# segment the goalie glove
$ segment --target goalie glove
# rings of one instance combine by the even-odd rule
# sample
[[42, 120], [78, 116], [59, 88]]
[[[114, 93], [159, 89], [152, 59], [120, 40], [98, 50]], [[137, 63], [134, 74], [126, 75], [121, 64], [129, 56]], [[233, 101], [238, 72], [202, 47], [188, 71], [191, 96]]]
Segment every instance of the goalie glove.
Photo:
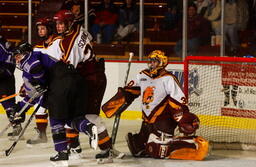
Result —
[[199, 119], [195, 114], [191, 113], [183, 113], [182, 117], [178, 122], [179, 131], [184, 134], [187, 135], [189, 135], [195, 133], [196, 131], [199, 127], [199, 123], [200, 123]]

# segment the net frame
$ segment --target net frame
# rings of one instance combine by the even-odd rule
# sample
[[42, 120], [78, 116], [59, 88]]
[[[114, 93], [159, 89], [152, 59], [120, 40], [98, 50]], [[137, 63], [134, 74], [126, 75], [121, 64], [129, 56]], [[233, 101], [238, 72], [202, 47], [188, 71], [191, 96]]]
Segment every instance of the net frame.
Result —
[[[230, 57], [217, 57], [197, 56], [187, 56], [184, 62], [184, 92], [189, 101], [192, 99], [189, 95], [189, 72], [191, 69], [192, 64], [197, 65], [201, 65], [201, 66], [205, 65], [209, 66], [214, 65], [222, 67], [223, 66], [233, 64], [241, 64], [239, 65], [246, 64], [250, 64], [255, 65], [256, 63], [256, 59], [254, 58], [250, 58]], [[255, 122], [255, 126], [253, 126], [253, 130], [249, 132], [253, 132], [253, 137], [255, 137], [255, 141], [253, 142], [233, 141], [223, 141], [217, 140], [211, 137], [206, 137], [210, 142], [213, 149], [228, 149], [249, 150], [256, 150], [256, 115], [255, 117], [252, 121], [251, 118], [249, 121], [251, 121]], [[209, 126], [208, 129], [210, 129], [211, 132], [211, 128], [215, 128], [214, 126], [212, 127]], [[199, 129], [199, 135], [204, 136], [202, 133], [200, 135], [200, 127]], [[221, 115], [220, 115], [219, 118], [226, 117]], [[223, 121], [227, 121], [224, 119], [219, 119], [219, 120]], [[195, 111], [191, 110], [191, 112], [193, 112], [198, 115]], [[200, 114], [199, 116], [200, 119], [204, 119], [204, 117], [200, 117]], [[228, 133], [229, 129], [227, 127], [226, 132]], [[241, 135], [245, 135], [243, 134], [241, 133]], [[197, 134], [198, 136], [198, 131]], [[224, 138], [226, 137], [225, 135]]]

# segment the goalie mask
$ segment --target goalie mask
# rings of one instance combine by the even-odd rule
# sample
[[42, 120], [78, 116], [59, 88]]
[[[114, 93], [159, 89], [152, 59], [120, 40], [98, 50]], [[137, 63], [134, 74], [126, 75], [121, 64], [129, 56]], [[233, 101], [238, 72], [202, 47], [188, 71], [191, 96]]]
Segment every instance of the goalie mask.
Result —
[[168, 59], [166, 55], [165, 57], [165, 53], [159, 50], [154, 50], [156, 51], [151, 52], [148, 57], [149, 62], [148, 65], [150, 72], [151, 75], [153, 76], [157, 76], [159, 71], [163, 69], [167, 66], [168, 62]]

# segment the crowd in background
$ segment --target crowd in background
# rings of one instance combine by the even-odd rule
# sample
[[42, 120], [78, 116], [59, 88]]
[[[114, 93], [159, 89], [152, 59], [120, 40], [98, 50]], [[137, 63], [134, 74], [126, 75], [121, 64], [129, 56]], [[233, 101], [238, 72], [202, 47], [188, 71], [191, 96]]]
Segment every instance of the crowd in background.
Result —
[[[119, 5], [115, 4], [115, 0], [101, 0], [100, 4], [96, 5], [89, 1], [88, 23], [89, 27], [88, 28], [93, 37], [93, 40], [97, 43], [109, 44], [115, 41], [119, 42], [125, 40], [131, 34], [139, 31], [139, 5], [136, 4], [137, 0], [125, 0]], [[248, 47], [248, 54], [255, 56], [255, 32], [251, 30], [256, 30], [256, 0], [225, 0], [225, 19], [224, 17], [225, 30], [224, 28], [225, 36], [226, 51], [229, 56], [237, 56], [240, 48], [243, 47]], [[188, 5], [188, 29], [188, 55], [194, 55], [198, 50], [200, 46], [205, 45], [219, 46], [221, 39], [221, 0], [189, 0]], [[183, 6], [181, 0], [166, 0], [167, 4], [167, 9], [164, 15], [163, 21], [157, 26], [157, 30], [166, 31], [170, 31], [170, 37], [177, 36], [176, 46], [174, 47], [174, 51], [177, 56], [181, 56], [182, 42], [182, 20]], [[75, 15], [77, 20], [82, 24], [84, 24], [84, 0], [67, 0], [62, 4], [62, 9], [68, 9]], [[241, 35], [243, 32], [247, 32], [251, 33], [248, 38], [242, 40]], [[153, 24], [152, 27], [156, 27]]]

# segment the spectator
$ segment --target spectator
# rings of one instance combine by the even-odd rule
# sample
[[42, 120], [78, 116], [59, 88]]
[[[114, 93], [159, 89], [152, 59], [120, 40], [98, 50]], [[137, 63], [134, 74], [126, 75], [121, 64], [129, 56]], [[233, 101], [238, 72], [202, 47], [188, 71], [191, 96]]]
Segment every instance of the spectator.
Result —
[[225, 31], [226, 39], [225, 41], [228, 47], [228, 54], [232, 56], [234, 56], [237, 54], [239, 46], [238, 31], [238, 12], [237, 1], [235, 0], [226, 0], [225, 7], [225, 16], [224, 20], [225, 22]]
[[[70, 10], [73, 14], [75, 17], [75, 22], [81, 25], [84, 25], [84, 2], [80, 0], [66, 0], [63, 4], [61, 8], [62, 9]], [[95, 18], [95, 13], [94, 9], [90, 7], [90, 3], [89, 5], [88, 14], [88, 29], [90, 30], [91, 27], [90, 26], [92, 25]]]
[[197, 14], [202, 15], [200, 16], [204, 16], [207, 9], [209, 5], [209, 0], [196, 0], [195, 5], [196, 3], [197, 9]]
[[120, 41], [124, 38], [129, 34], [134, 32], [138, 30], [139, 26], [139, 11], [136, 5], [136, 0], [123, 0], [124, 2], [123, 7], [122, 5], [119, 11], [119, 26], [116, 33], [115, 38], [116, 40]]
[[99, 36], [100, 34], [101, 38], [101, 41], [98, 41], [98, 43], [110, 43], [112, 40], [115, 32], [116, 32], [118, 17], [118, 13], [117, 9], [114, 5], [112, 0], [102, 0], [101, 4], [100, 4], [96, 10], [96, 17], [92, 26], [91, 33], [95, 41]]
[[249, 8], [250, 15], [249, 13], [250, 18], [248, 19], [250, 19], [248, 27], [249, 25], [250, 29], [255, 30], [256, 28], [256, 0], [247, 0]]
[[[200, 44], [205, 44], [205, 42], [208, 42], [209, 38], [209, 32], [210, 26], [208, 21], [204, 18], [196, 13], [197, 10], [196, 5], [192, 4], [188, 6], [188, 19], [187, 23], [188, 27], [187, 26], [188, 39], [187, 43], [188, 47], [188, 55], [194, 55], [197, 51]], [[177, 30], [180, 36], [180, 40], [177, 43], [174, 49], [177, 56], [181, 56], [182, 48], [182, 41], [181, 36], [182, 32], [182, 21], [179, 22]]]
[[211, 22], [211, 26], [213, 31], [214, 31], [214, 35], [220, 35], [221, 33], [221, 0], [211, 0], [211, 1], [207, 9], [205, 14], [205, 18]]
[[172, 29], [176, 28], [178, 21], [179, 17], [177, 12], [177, 8], [175, 7], [171, 7], [173, 8], [168, 8], [166, 13], [165, 14], [163, 24], [163, 29], [166, 30], [174, 30]]
[[238, 30], [240, 31], [244, 31], [247, 27], [248, 22], [249, 18], [249, 11], [248, 2], [244, 0], [237, 0], [238, 14], [239, 12], [238, 17]]

